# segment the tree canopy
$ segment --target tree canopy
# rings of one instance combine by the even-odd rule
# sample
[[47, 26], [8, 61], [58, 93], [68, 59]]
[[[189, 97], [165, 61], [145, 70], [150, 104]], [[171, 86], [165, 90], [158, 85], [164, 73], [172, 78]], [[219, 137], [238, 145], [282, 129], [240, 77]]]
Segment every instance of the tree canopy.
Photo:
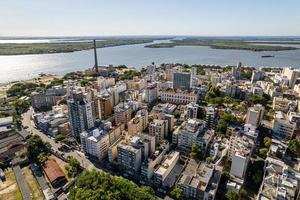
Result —
[[201, 160], [203, 156], [203, 153], [199, 146], [197, 144], [193, 144], [192, 146], [191, 157], [196, 160]]
[[85, 171], [80, 175], [75, 184], [71, 189], [69, 195], [69, 199], [72, 200], [90, 199], [105, 200], [113, 199], [120, 200], [124, 199], [129, 200], [155, 200], [156, 198], [153, 190], [149, 187], [142, 186], [142, 187], [137, 186], [136, 184], [128, 180], [121, 177], [112, 176], [106, 173], [94, 171]]
[[38, 86], [37, 84], [33, 83], [17, 83], [15, 84], [9, 88], [6, 92], [8, 97], [19, 96], [17, 97], [25, 96], [31, 94], [31, 92], [33, 92]]
[[300, 141], [297, 139], [294, 139], [290, 140], [290, 141], [288, 145], [288, 148], [292, 153], [296, 155], [300, 155]]
[[239, 198], [239, 194], [233, 190], [228, 190], [226, 194], [226, 198], [229, 200], [238, 200]]
[[33, 135], [27, 142], [28, 146], [27, 151], [27, 155], [30, 160], [36, 162], [34, 161], [38, 161], [42, 162], [46, 160], [45, 156], [46, 157], [49, 150], [49, 144], [46, 143], [42, 141], [41, 137], [37, 135]]
[[229, 124], [233, 124], [238, 122], [237, 118], [233, 115], [229, 113], [224, 113], [226, 114], [221, 115], [220, 120], [219, 119], [218, 123], [216, 127], [216, 130], [217, 132], [222, 134], [226, 134], [227, 128]]

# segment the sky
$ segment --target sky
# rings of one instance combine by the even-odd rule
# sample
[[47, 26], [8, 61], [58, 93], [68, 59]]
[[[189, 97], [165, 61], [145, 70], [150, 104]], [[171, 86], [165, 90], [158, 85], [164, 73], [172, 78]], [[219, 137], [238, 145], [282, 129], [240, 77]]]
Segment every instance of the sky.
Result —
[[300, 0], [47, 0], [0, 0], [0, 36], [95, 36], [118, 35], [188, 35], [213, 36], [300, 36]]

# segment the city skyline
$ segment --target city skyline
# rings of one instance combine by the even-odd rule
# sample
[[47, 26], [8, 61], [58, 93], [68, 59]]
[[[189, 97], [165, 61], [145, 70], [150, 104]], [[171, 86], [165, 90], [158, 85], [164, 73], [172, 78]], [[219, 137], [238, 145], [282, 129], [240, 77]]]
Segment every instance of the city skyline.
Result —
[[169, 0], [162, 2], [157, 0], [151, 1], [140, 1], [136, 0], [128, 1], [113, 0], [108, 2], [103, 0], [99, 1], [91, 0], [83, 2], [76, 0], [71, 4], [66, 1], [62, 2], [57, 0], [51, 1], [51, 3], [32, 0], [26, 2], [20, 2], [16, 0], [9, 1], [1, 1], [0, 6], [2, 10], [0, 14], [0, 25], [1, 27], [0, 36], [39, 36], [43, 37], [52, 36], [98, 36], [121, 35], [186, 35], [209, 36], [300, 36], [300, 17], [297, 13], [300, 3], [295, 0], [290, 0], [282, 2], [269, 0], [261, 1], [256, 0], [245, 2], [235, 0], [214, 2], [198, 1], [193, 0], [182, 2], [178, 0], [173, 1]]

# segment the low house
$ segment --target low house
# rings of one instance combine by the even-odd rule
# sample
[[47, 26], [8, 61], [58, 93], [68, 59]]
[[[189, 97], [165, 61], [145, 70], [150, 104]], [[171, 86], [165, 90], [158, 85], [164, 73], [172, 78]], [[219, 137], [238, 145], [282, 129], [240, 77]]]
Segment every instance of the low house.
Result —
[[4, 181], [6, 178], [5, 179], [5, 174], [3, 170], [0, 168], [0, 180]]
[[64, 173], [55, 160], [56, 159], [48, 159], [43, 165], [43, 169], [48, 179], [53, 187], [59, 187], [65, 184], [67, 181]]

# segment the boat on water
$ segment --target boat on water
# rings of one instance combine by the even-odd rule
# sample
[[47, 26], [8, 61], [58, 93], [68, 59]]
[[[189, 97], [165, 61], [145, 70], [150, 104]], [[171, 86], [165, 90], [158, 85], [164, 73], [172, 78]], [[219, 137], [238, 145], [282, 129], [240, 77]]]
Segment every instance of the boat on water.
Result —
[[274, 55], [263, 55], [260, 57], [264, 58], [268, 58], [275, 57]]

